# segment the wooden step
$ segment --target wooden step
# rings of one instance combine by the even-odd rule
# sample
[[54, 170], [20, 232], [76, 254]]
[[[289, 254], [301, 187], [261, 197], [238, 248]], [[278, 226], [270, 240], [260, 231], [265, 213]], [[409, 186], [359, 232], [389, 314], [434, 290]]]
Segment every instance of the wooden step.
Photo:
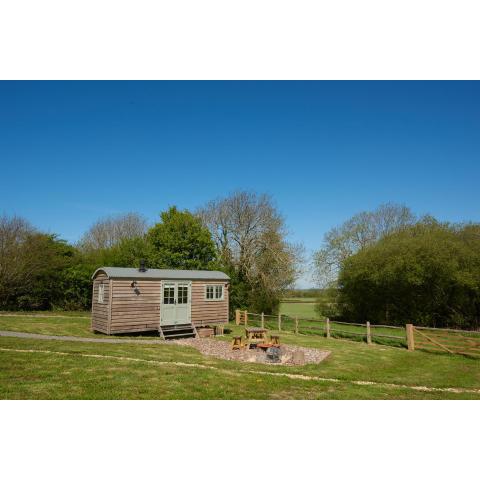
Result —
[[170, 325], [162, 326], [162, 328], [164, 331], [175, 330], [186, 330], [188, 329], [193, 330], [194, 328], [195, 327], [191, 324], [179, 324], [175, 325]]
[[182, 324], [180, 325], [176, 325], [160, 326], [159, 331], [161, 337], [166, 340], [180, 337], [197, 337], [198, 335], [195, 326], [192, 324]]
[[165, 338], [166, 340], [177, 337], [184, 337], [195, 336], [194, 332], [191, 332], [187, 333], [183, 333], [171, 334], [165, 335]]

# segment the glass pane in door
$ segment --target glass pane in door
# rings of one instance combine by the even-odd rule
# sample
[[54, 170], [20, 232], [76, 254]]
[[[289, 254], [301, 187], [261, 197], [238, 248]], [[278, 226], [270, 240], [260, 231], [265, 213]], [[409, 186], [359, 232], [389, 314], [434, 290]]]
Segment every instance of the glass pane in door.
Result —
[[178, 304], [187, 304], [188, 302], [188, 286], [182, 285], [180, 285], [179, 284], [177, 293], [178, 297]]
[[174, 304], [175, 302], [175, 289], [173, 285], [166, 285], [165, 287], [164, 285], [163, 298], [163, 303], [166, 304]]

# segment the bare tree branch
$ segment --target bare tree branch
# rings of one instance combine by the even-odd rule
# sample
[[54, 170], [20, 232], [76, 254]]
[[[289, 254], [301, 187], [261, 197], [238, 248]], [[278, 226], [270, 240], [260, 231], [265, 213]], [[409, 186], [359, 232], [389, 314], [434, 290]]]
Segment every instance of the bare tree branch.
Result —
[[85, 233], [79, 242], [78, 247], [84, 251], [106, 249], [118, 244], [122, 240], [135, 238], [143, 236], [146, 232], [147, 228], [147, 222], [145, 218], [139, 214], [135, 213], [129, 213], [125, 214], [106, 217], [99, 220], [91, 226], [89, 230]]

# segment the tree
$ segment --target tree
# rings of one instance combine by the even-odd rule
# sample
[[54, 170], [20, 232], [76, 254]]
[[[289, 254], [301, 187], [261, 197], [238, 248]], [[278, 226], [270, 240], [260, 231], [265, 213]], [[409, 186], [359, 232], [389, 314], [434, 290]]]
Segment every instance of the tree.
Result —
[[24, 288], [24, 285], [29, 281], [28, 252], [26, 248], [26, 243], [29, 236], [35, 233], [35, 229], [23, 218], [16, 216], [9, 217], [3, 214], [0, 218], [0, 308], [7, 308], [14, 303], [19, 291]]
[[215, 268], [216, 254], [215, 245], [208, 229], [203, 226], [201, 220], [186, 210], [180, 212], [175, 206], [161, 213], [161, 221], [152, 227], [147, 234], [147, 240], [151, 246], [149, 264], [150, 266], [158, 268], [197, 269], [203, 269], [210, 270]]
[[343, 263], [339, 278], [339, 303], [344, 317], [350, 321], [381, 323], [403, 325], [410, 322], [426, 326], [477, 329], [480, 325], [480, 225], [457, 225], [441, 224], [429, 218], [414, 225], [386, 236], [373, 245], [366, 247], [350, 257]]
[[91, 260], [95, 259], [94, 263], [100, 266], [109, 265], [107, 266], [122, 267], [138, 267], [142, 259], [146, 260], [148, 264], [153, 262], [152, 256], [153, 254], [151, 245], [146, 235], [141, 237], [127, 238], [122, 240], [110, 248], [97, 251], [96, 254], [91, 255]]
[[123, 240], [141, 237], [145, 235], [147, 228], [147, 222], [144, 217], [136, 213], [129, 213], [119, 215], [106, 217], [99, 220], [92, 225], [88, 231], [84, 234], [79, 243], [79, 247], [84, 251], [108, 249], [117, 245]]
[[54, 305], [57, 309], [74, 310], [87, 310], [91, 308], [92, 282], [91, 276], [96, 269], [98, 265], [92, 265], [86, 261], [85, 257], [79, 257], [77, 252], [73, 264], [62, 270], [58, 284], [58, 287], [62, 293], [61, 299]]
[[239, 191], [225, 198], [218, 199], [210, 202], [198, 212], [204, 223], [210, 231], [217, 247], [220, 265], [232, 277], [232, 291], [236, 295], [231, 297], [231, 308], [249, 307], [258, 311], [272, 312], [277, 308], [280, 295], [297, 279], [302, 251], [300, 247], [288, 243], [286, 239], [287, 234], [283, 218], [274, 206], [271, 198], [267, 195], [260, 195], [250, 192]]
[[17, 309], [46, 309], [64, 305], [64, 294], [62, 276], [65, 269], [70, 267], [74, 263], [75, 249], [55, 235], [42, 233], [36, 230], [27, 222], [23, 219], [18, 217], [8, 217], [4, 215], [0, 219], [0, 308]]
[[75, 248], [55, 235], [37, 232], [28, 236], [24, 245], [26, 262], [28, 266], [26, 271], [27, 281], [23, 284], [23, 288], [19, 289], [16, 301], [16, 307], [23, 309], [41, 309], [64, 308], [64, 291], [62, 287], [63, 272], [73, 264], [75, 255]]
[[408, 207], [392, 203], [381, 204], [376, 210], [370, 212], [366, 211], [358, 213], [341, 225], [332, 229], [325, 234], [322, 248], [314, 254], [314, 267], [317, 280], [320, 286], [328, 286], [336, 279], [344, 261], [352, 255], [364, 248], [373, 244], [383, 237], [415, 223], [416, 218]]

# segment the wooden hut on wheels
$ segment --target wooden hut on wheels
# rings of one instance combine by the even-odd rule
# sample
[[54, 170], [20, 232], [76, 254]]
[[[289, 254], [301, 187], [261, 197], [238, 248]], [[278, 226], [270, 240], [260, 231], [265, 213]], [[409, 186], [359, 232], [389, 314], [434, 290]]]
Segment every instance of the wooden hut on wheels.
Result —
[[169, 338], [192, 335], [197, 337], [200, 327], [217, 328], [228, 322], [229, 308], [229, 278], [225, 273], [218, 271], [147, 269], [142, 264], [139, 269], [131, 268], [105, 267], [97, 269], [93, 275], [92, 322], [92, 330], [108, 334], [154, 331], [158, 331], [162, 338]]

